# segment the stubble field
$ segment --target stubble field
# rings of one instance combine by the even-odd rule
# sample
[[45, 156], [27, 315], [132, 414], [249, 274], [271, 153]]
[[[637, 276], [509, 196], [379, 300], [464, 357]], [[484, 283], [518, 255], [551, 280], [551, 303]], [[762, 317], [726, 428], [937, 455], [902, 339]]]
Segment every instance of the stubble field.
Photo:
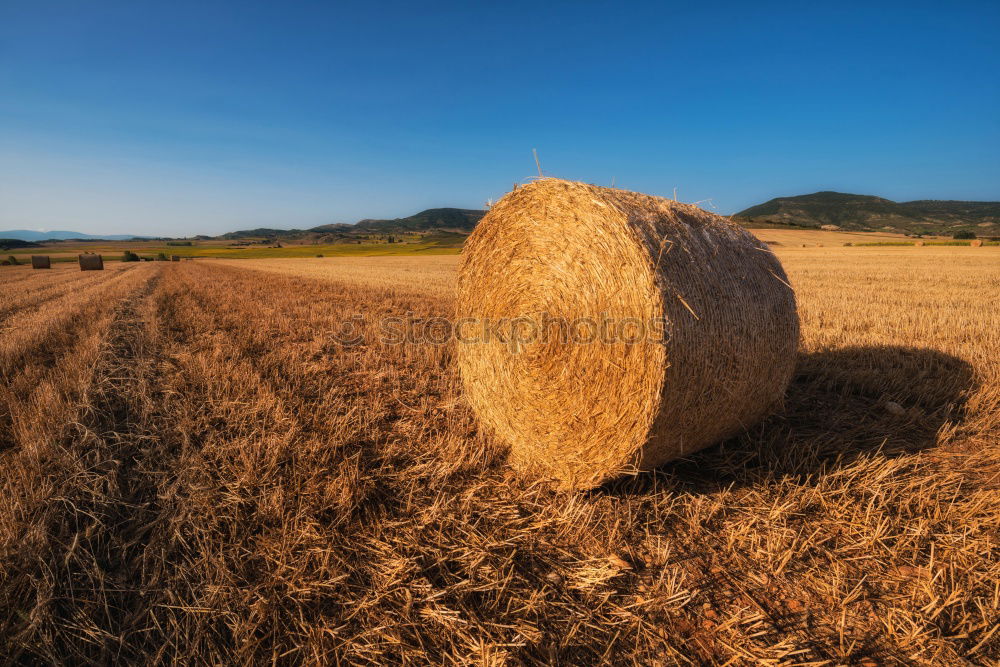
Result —
[[[0, 656], [22, 663], [273, 663], [602, 664], [996, 664], [1000, 648], [1000, 248], [777, 248], [797, 293], [803, 332], [798, 369], [782, 412], [737, 438], [660, 469], [583, 494], [559, 494], [510, 473], [501, 444], [479, 430], [462, 400], [449, 344], [385, 343], [376, 335], [380, 318], [450, 316], [457, 257], [285, 259], [112, 264], [103, 272], [4, 266], [0, 280]], [[345, 321], [355, 322], [364, 342], [344, 347], [333, 335]]]

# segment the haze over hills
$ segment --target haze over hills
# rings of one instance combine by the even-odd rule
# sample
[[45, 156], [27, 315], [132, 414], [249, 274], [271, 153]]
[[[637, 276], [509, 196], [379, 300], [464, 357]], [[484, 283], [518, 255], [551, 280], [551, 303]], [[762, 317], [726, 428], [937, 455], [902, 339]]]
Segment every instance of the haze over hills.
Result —
[[26, 230], [20, 229], [18, 230], [12, 230], [0, 231], [0, 238], [35, 242], [54, 239], [59, 240], [75, 239], [94, 240], [130, 240], [136, 238], [149, 238], [147, 237], [139, 237], [132, 235], [96, 235], [73, 231], [46, 231]]
[[[749, 227], [835, 228], [852, 231], [887, 231], [911, 234], [919, 233], [949, 235], [959, 231], [971, 231], [980, 236], [1000, 236], [1000, 202], [925, 200], [898, 202], [875, 196], [823, 191], [805, 195], [777, 198], [748, 208], [732, 216], [733, 220]], [[200, 236], [193, 238], [230, 240], [260, 238], [314, 242], [334, 242], [379, 235], [421, 232], [444, 232], [460, 238], [471, 231], [485, 214], [485, 210], [450, 208], [426, 209], [411, 216], [394, 219], [365, 219], [353, 224], [331, 223], [305, 229], [258, 228], [233, 231], [216, 237]], [[49, 239], [124, 240], [147, 238], [130, 235], [95, 235], [72, 231], [0, 230], [0, 238], [37, 242]]]
[[746, 209], [734, 215], [734, 219], [750, 227], [756, 224], [781, 225], [816, 228], [832, 225], [842, 229], [856, 231], [889, 231], [903, 233], [928, 233], [949, 234], [959, 231], [971, 231], [981, 235], [1000, 234], [1000, 202], [980, 202], [937, 200], [921, 200], [906, 202], [897, 202], [875, 196], [824, 191], [811, 194], [788, 197], [780, 197]]

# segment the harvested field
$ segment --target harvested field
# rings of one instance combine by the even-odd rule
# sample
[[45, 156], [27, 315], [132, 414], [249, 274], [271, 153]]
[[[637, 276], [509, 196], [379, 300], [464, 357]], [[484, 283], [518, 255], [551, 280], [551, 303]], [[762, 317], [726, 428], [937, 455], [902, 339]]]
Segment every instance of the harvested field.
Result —
[[[427, 319], [452, 315], [456, 257], [109, 263], [103, 273], [56, 264], [50, 272], [10, 266], [0, 271], [0, 376], [0, 653], [13, 662], [245, 663], [250, 662], [664, 664], [996, 664], [1000, 652], [1000, 248], [928, 247], [918, 248], [777, 248], [798, 298], [804, 344], [783, 411], [743, 435], [656, 470], [581, 494], [561, 494], [512, 474], [500, 444], [479, 430], [460, 393], [451, 346], [380, 338], [382, 318]], [[344, 346], [344, 322], [350, 322], [359, 344]]]
[[345, 281], [358, 286], [381, 290], [388, 290], [435, 296], [444, 299], [452, 299], [455, 288], [456, 271], [461, 258], [457, 255], [434, 255], [430, 256], [319, 258], [298, 259], [282, 258], [254, 260], [250, 262], [239, 260], [211, 260], [211, 264], [247, 268], [303, 278], [314, 278], [325, 281]]
[[[913, 243], [914, 239], [903, 234], [884, 232], [867, 232], [831, 231], [816, 229], [791, 229], [770, 228], [766, 229], [749, 229], [754, 235], [773, 246], [799, 247], [804, 243], [808, 248], [821, 245], [842, 245], [846, 243]], [[938, 237], [926, 237], [932, 241]]]

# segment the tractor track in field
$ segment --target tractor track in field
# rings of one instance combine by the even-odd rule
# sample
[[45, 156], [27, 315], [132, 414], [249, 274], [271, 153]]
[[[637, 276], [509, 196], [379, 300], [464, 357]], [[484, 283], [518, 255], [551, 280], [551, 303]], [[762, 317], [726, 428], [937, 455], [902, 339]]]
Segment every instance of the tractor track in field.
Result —
[[157, 474], [163, 460], [157, 462], [160, 440], [152, 423], [159, 392], [156, 370], [157, 345], [148, 336], [142, 314], [142, 306], [150, 301], [162, 274], [157, 274], [119, 306], [94, 378], [95, 382], [89, 418], [83, 421], [87, 432], [80, 442], [94, 441], [101, 444], [94, 450], [104, 453], [98, 465], [107, 469], [108, 493], [95, 508], [103, 519], [107, 547], [102, 555], [101, 578], [113, 580], [116, 585], [104, 587], [110, 599], [105, 600], [107, 625], [99, 654], [103, 658], [120, 659], [122, 648], [135, 643], [131, 636], [142, 623], [142, 617], [147, 606], [138, 591], [148, 587], [146, 564], [146, 552], [153, 546], [147, 542], [157, 522]]
[[[27, 553], [11, 569], [32, 571], [65, 569], [53, 581], [35, 588], [32, 603], [47, 610], [46, 634], [57, 639], [46, 648], [16, 641], [4, 651], [20, 660], [62, 661], [68, 659], [102, 664], [128, 658], [128, 652], [143, 644], [135, 635], [142, 632], [148, 609], [146, 594], [155, 584], [158, 568], [164, 566], [153, 556], [157, 546], [149, 541], [160, 516], [156, 493], [166, 460], [155, 423], [160, 388], [157, 379], [158, 343], [149, 333], [147, 315], [162, 274], [157, 272], [116, 305], [77, 422], [68, 424], [57, 447], [65, 465], [53, 466], [50, 479], [55, 489], [36, 511], [47, 513], [44, 561]], [[58, 656], [50, 653], [52, 645], [65, 650]]]

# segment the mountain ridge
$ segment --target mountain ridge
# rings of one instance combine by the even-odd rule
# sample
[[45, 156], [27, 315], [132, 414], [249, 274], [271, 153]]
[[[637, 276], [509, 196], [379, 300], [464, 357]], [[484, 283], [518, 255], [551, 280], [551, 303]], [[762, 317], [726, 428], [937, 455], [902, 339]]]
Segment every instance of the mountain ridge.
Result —
[[[986, 236], [1000, 235], [1000, 201], [933, 200], [893, 201], [882, 197], [826, 190], [802, 195], [777, 197], [745, 209], [731, 216], [733, 220], [747, 227], [837, 228], [852, 231], [889, 231], [907, 234], [950, 234], [969, 231]], [[329, 223], [305, 229], [283, 229], [264, 227], [232, 231], [212, 237], [201, 235], [189, 238], [232, 240], [253, 238], [334, 242], [362, 238], [367, 236], [406, 233], [446, 232], [459, 235], [470, 233], [485, 214], [485, 210], [439, 207], [424, 210], [406, 217], [390, 219], [363, 219], [353, 223]], [[69, 231], [0, 230], [0, 238], [36, 242], [48, 240], [105, 240], [122, 241], [154, 238], [131, 235], [100, 235]]]
[[829, 191], [821, 191], [804, 195], [777, 197], [734, 214], [733, 219], [747, 226], [763, 223], [811, 228], [835, 227], [853, 231], [891, 231], [910, 234], [945, 234], [963, 231], [990, 233], [1000, 233], [1000, 202], [948, 200], [920, 200], [897, 202], [877, 196]]
[[224, 239], [235, 239], [261, 236], [292, 240], [328, 235], [339, 236], [352, 236], [360, 232], [364, 234], [383, 234], [397, 232], [443, 231], [470, 232], [485, 214], [484, 210], [443, 207], [424, 210], [407, 217], [391, 219], [363, 219], [355, 223], [331, 223], [305, 229], [294, 229], [286, 230], [270, 228], [259, 228], [229, 232], [218, 237]]

